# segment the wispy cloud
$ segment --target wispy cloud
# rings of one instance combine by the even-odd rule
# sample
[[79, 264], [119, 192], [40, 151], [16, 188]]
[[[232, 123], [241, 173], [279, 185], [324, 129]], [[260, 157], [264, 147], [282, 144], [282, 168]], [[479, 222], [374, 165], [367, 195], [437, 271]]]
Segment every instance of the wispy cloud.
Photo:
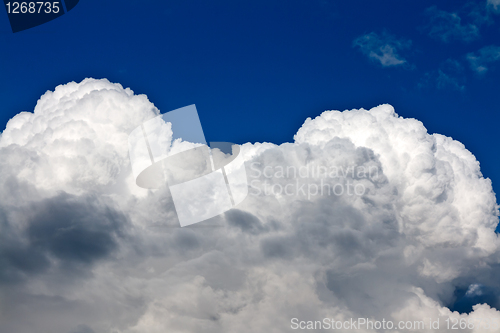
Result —
[[479, 28], [483, 25], [490, 25], [494, 23], [494, 18], [492, 14], [495, 14], [495, 9], [491, 6], [482, 2], [469, 2], [464, 5], [462, 10], [465, 15], [470, 21], [474, 25]]
[[452, 59], [447, 59], [441, 66], [437, 73], [436, 83], [438, 89], [450, 88], [462, 91], [465, 89], [465, 80], [464, 69], [462, 65], [457, 61]]
[[398, 53], [402, 50], [410, 48], [411, 44], [411, 40], [402, 39], [398, 39], [386, 32], [379, 34], [372, 32], [371, 33], [358, 37], [353, 42], [353, 47], [358, 47], [361, 51], [364, 54], [373, 60], [380, 63], [384, 67], [398, 66], [407, 64], [407, 60]]
[[465, 83], [466, 79], [463, 65], [459, 61], [452, 59], [448, 59], [440, 65], [439, 69], [425, 73], [424, 77], [418, 85], [420, 88], [427, 87], [433, 87], [439, 89], [449, 89], [461, 91], [465, 90]]
[[449, 42], [453, 40], [459, 40], [469, 42], [479, 37], [479, 29], [478, 24], [470, 23], [463, 23], [461, 18], [457, 13], [444, 11], [439, 9], [435, 6], [427, 8], [426, 13], [425, 13], [428, 19], [428, 22], [424, 28], [428, 33], [430, 37], [441, 40], [444, 42]]
[[497, 12], [500, 12], [500, 0], [487, 0], [487, 6], [491, 9]]
[[488, 70], [487, 65], [500, 60], [500, 46], [491, 45], [481, 48], [477, 53], [468, 53], [466, 57], [470, 64], [472, 70], [479, 74], [485, 74]]

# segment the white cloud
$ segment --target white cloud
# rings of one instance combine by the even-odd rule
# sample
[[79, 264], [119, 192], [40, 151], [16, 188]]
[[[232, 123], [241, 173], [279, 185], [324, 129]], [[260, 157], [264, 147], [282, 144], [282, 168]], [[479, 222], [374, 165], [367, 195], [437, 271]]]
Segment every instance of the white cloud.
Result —
[[479, 36], [479, 28], [476, 24], [470, 23], [463, 23], [461, 18], [457, 13], [440, 10], [434, 5], [426, 10], [426, 14], [429, 20], [429, 21], [425, 28], [428, 32], [429, 36], [433, 38], [442, 40], [444, 42], [449, 42], [453, 40], [460, 40], [469, 42], [478, 38]]
[[481, 48], [477, 53], [468, 53], [466, 57], [469, 62], [470, 66], [472, 70], [479, 74], [485, 74], [488, 70], [488, 65], [495, 62], [500, 60], [500, 46], [491, 45]]
[[401, 51], [407, 49], [411, 46], [411, 41], [403, 39], [398, 39], [391, 35], [385, 32], [381, 34], [373, 32], [356, 38], [353, 42], [353, 46], [359, 48], [361, 52], [373, 60], [380, 63], [384, 67], [398, 66], [407, 64], [407, 60], [398, 53]]
[[[171, 198], [166, 187], [152, 192], [135, 187], [127, 154], [127, 136], [136, 126], [159, 113], [146, 97], [103, 80], [91, 80], [60, 86], [42, 97], [33, 113], [21, 113], [10, 121], [0, 140], [0, 212], [0, 286], [2, 293], [0, 331], [14, 333], [40, 331], [58, 333], [79, 332], [147, 333], [164, 332], [289, 332], [291, 319], [311, 320], [329, 318], [340, 320], [362, 317], [377, 320], [427, 320], [431, 318], [496, 318], [500, 321], [500, 312], [487, 305], [476, 305], [471, 315], [453, 313], [445, 306], [454, 303], [454, 288], [466, 288], [475, 284], [498, 290], [499, 239], [494, 231], [498, 221], [498, 210], [490, 180], [482, 177], [477, 159], [459, 142], [438, 134], [428, 134], [421, 121], [399, 117], [391, 106], [383, 105], [369, 110], [327, 111], [315, 119], [307, 119], [295, 136], [295, 141], [278, 146], [270, 143], [243, 144], [241, 152], [248, 166], [249, 181], [268, 181], [269, 185], [308, 184], [349, 182], [367, 189], [363, 195], [318, 195], [310, 197], [298, 190], [289, 195], [250, 195], [241, 206], [193, 227], [179, 228]], [[302, 167], [375, 168], [380, 172], [369, 177], [348, 172], [342, 177], [296, 177], [292, 174], [268, 178], [262, 173], [281, 166]]]

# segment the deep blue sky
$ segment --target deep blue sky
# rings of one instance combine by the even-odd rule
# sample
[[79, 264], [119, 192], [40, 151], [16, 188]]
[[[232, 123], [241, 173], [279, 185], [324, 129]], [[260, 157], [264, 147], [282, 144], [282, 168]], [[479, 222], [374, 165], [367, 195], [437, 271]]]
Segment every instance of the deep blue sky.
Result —
[[[106, 78], [144, 94], [163, 112], [196, 103], [208, 141], [257, 142], [267, 141], [280, 143], [293, 140], [293, 135], [307, 117], [314, 117], [327, 109], [371, 108], [383, 103], [392, 103], [399, 115], [420, 119], [429, 131], [443, 134], [463, 142], [479, 159], [484, 176], [492, 178], [495, 189], [500, 190], [498, 111], [500, 106], [500, 61], [495, 62], [491, 52], [485, 56], [488, 72], [479, 75], [465, 56], [489, 45], [500, 46], [500, 15], [486, 5], [486, 1], [410, 1], [248, 0], [116, 1], [81, 0], [74, 9], [56, 20], [29, 30], [12, 34], [5, 9], [0, 15], [0, 99], [0, 121], [3, 127], [10, 118], [21, 111], [32, 111], [38, 98], [46, 91], [69, 81], [80, 81], [86, 77]], [[354, 40], [366, 35], [379, 37], [380, 45], [407, 45], [396, 50], [398, 59], [406, 61], [403, 65], [386, 66], [369, 56], [368, 50], [353, 44]]]

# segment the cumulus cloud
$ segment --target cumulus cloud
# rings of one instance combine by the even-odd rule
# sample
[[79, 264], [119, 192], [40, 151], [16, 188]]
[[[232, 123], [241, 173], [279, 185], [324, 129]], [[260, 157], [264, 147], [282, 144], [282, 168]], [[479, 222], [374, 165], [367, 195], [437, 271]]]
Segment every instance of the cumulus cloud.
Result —
[[461, 18], [458, 13], [441, 10], [434, 5], [426, 10], [426, 15], [428, 19], [428, 22], [424, 29], [427, 31], [430, 37], [441, 40], [444, 42], [449, 42], [455, 40], [459, 40], [469, 42], [478, 38], [479, 36], [479, 26], [475, 23], [463, 23]]
[[478, 52], [472, 53], [468, 53], [466, 57], [469, 62], [470, 66], [472, 70], [479, 74], [483, 74], [487, 72], [489, 68], [488, 67], [493, 63], [500, 60], [500, 46], [491, 45], [481, 48]]
[[[459, 290], [475, 301], [482, 294], [499, 295], [499, 239], [494, 230], [498, 222], [498, 209], [490, 180], [482, 177], [477, 159], [459, 142], [438, 134], [429, 134], [419, 120], [400, 118], [389, 104], [367, 110], [327, 111], [315, 119], [307, 119], [289, 144], [247, 143], [240, 148], [246, 165], [251, 194], [236, 209], [191, 227], [180, 228], [168, 187], [147, 191], [136, 187], [128, 157], [128, 134], [143, 122], [160, 113], [147, 98], [106, 80], [89, 79], [61, 86], [41, 97], [33, 113], [20, 113], [9, 122], [0, 139], [0, 182], [2, 186], [0, 206], [0, 332], [102, 333], [209, 332], [290, 332], [291, 319], [308, 320], [364, 318], [399, 321], [456, 318], [491, 318], [500, 321], [497, 297], [473, 304], [470, 314], [451, 311]], [[428, 325], [421, 331], [432, 332]]]
[[407, 64], [407, 60], [398, 53], [411, 47], [411, 40], [399, 39], [386, 32], [379, 34], [372, 32], [357, 38], [353, 42], [353, 47], [357, 47], [364, 54], [372, 60], [380, 63], [384, 67], [399, 66]]

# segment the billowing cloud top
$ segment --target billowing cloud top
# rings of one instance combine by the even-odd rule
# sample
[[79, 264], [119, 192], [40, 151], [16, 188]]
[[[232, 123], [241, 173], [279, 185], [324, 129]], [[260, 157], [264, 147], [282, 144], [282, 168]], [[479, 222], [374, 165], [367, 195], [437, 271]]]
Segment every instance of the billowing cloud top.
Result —
[[[482, 177], [477, 159], [459, 142], [438, 134], [429, 134], [419, 120], [400, 118], [389, 104], [367, 110], [327, 111], [315, 119], [307, 119], [292, 142], [277, 146], [269, 143], [243, 144], [240, 150], [247, 166], [250, 195], [240, 206], [210, 220], [188, 228], [179, 228], [168, 186], [151, 192], [136, 187], [128, 155], [128, 135], [136, 126], [160, 113], [147, 98], [106, 80], [88, 79], [63, 85], [42, 96], [33, 113], [20, 113], [9, 122], [0, 139], [0, 199], [0, 332], [100, 333], [179, 332], [289, 332], [293, 318], [308, 320], [364, 318], [399, 321], [425, 320], [427, 326], [419, 331], [432, 331], [428, 324], [429, 318], [447, 317], [460, 319], [489, 318], [499, 320], [498, 299], [476, 305], [470, 314], [451, 313], [448, 307], [456, 301], [457, 290], [469, 290], [464, 297], [477, 297], [485, 290], [496, 298], [498, 287], [499, 240], [494, 230], [498, 222], [498, 209], [490, 181]], [[477, 327], [469, 331], [485, 331]]]

